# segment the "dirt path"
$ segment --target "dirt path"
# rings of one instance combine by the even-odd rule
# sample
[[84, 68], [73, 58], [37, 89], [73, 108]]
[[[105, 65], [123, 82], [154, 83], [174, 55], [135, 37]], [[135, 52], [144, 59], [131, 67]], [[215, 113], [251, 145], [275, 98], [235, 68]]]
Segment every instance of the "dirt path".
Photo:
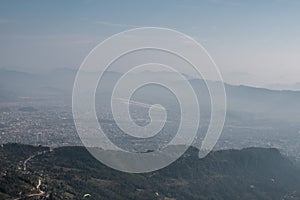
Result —
[[26, 171], [27, 171], [27, 165], [28, 161], [29, 161], [37, 155], [33, 155], [31, 156], [24, 161], [23, 164], [23, 170]]
[[[37, 189], [39, 193], [31, 194], [25, 196], [27, 197], [31, 197], [40, 196], [46, 193], [40, 189], [40, 187], [42, 183], [41, 179], [38, 179], [38, 184], [37, 182], [36, 189]], [[25, 198], [26, 197], [22, 197], [13, 199], [14, 200], [20, 200]]]
[[[40, 177], [38, 180], [37, 186], [36, 184], [36, 188], [38, 192], [39, 193], [29, 194], [24, 197], [16, 198], [12, 200], [20, 200], [25, 198], [26, 197], [31, 197], [40, 196], [45, 194], [45, 192], [40, 189], [41, 184], [42, 186], [42, 181]], [[48, 153], [50, 151], [42, 151], [44, 152], [39, 152], [35, 154], [28, 157], [23, 163], [23, 171], [25, 171], [26, 172], [28, 168], [27, 166], [28, 162], [37, 156], [40, 155]]]

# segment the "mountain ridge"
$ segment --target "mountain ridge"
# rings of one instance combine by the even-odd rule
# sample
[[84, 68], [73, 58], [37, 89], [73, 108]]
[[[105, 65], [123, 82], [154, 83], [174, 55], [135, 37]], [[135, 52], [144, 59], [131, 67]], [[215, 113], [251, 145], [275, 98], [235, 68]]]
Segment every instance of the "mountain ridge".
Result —
[[[198, 160], [198, 150], [192, 147], [179, 159], [167, 167], [154, 172], [142, 174], [128, 174], [111, 169], [93, 158], [84, 147], [61, 147], [51, 150], [45, 147], [38, 147], [16, 144], [4, 144], [0, 150], [1, 162], [13, 155], [13, 160], [1, 166], [0, 189], [0, 197], [11, 198], [25, 197], [36, 192], [29, 189], [34, 187], [40, 179], [42, 183], [41, 189], [44, 193], [39, 198], [43, 196], [47, 199], [81, 199], [83, 195], [87, 193], [92, 195], [91, 199], [208, 199], [293, 199], [300, 199], [300, 171], [298, 166], [280, 153], [277, 149], [253, 148], [248, 148], [240, 150], [224, 150], [212, 152], [206, 157]], [[37, 155], [27, 162], [27, 171], [15, 169], [31, 154]], [[5, 187], [8, 180], [15, 180], [16, 184], [10, 183], [12, 187]], [[5, 170], [7, 175], [2, 176]], [[19, 195], [21, 189], [23, 193]]]

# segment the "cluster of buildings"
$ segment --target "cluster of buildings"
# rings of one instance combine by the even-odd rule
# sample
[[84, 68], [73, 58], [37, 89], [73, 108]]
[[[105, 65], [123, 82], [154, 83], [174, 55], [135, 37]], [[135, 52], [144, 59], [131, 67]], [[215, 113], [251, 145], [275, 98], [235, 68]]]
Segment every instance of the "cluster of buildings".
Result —
[[[34, 109], [22, 109], [22, 105], [15, 105], [0, 110], [0, 144], [11, 143], [22, 143], [34, 145], [40, 145], [52, 147], [65, 146], [81, 146], [82, 142], [77, 133], [73, 119], [71, 107], [62, 105], [60, 106], [38, 106]], [[269, 122], [262, 126], [249, 125], [249, 122], [227, 120], [224, 129], [215, 149], [238, 149], [248, 147], [270, 147], [279, 149], [284, 153], [300, 161], [300, 135], [298, 127], [286, 126]], [[166, 122], [167, 127], [162, 130], [161, 136], [149, 140], [137, 139], [122, 133], [120, 129], [115, 123], [112, 115], [109, 109], [105, 108], [97, 108], [98, 119], [103, 131], [107, 134], [109, 139], [120, 147], [132, 151], [145, 152], [155, 150], [164, 146], [173, 138], [173, 133], [177, 131], [178, 123], [170, 121]], [[145, 124], [149, 122], [149, 116], [141, 115], [142, 110], [137, 107], [133, 111], [132, 116], [137, 119], [137, 123], [141, 122]], [[199, 136], [194, 145], [200, 147], [201, 142], [205, 135]], [[92, 131], [86, 129], [84, 137], [93, 137]], [[99, 141], [91, 139], [90, 141], [100, 142]], [[206, 127], [209, 121], [205, 121]], [[205, 126], [201, 132], [205, 132]], [[100, 145], [105, 147], [105, 143]], [[89, 146], [98, 145], [97, 143]]]

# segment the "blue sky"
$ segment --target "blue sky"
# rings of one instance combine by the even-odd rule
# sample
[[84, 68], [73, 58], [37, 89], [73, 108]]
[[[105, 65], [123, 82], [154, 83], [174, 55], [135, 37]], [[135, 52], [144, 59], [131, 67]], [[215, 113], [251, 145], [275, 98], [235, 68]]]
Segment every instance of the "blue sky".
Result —
[[154, 26], [171, 28], [180, 31], [193, 37], [202, 44], [210, 53], [220, 68], [226, 82], [237, 84], [243, 84], [264, 87], [291, 87], [299, 81], [300, 67], [300, 1], [294, 0], [253, 0], [249, 1], [223, 0], [167, 1], [168, 0], [137, 1], [56, 0], [48, 1], [29, 0], [24, 1], [7, 0], [0, 3], [0, 67], [25, 71], [43, 71], [61, 67], [78, 68], [84, 58], [93, 47], [103, 40], [111, 35], [130, 28], [148, 26]]

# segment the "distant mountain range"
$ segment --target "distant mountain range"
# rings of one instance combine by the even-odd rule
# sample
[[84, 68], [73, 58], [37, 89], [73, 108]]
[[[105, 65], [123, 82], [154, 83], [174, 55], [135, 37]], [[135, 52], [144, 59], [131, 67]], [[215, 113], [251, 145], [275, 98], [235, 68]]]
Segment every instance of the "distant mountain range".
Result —
[[117, 200], [132, 199], [157, 199], [161, 200], [180, 199], [208, 199], [221, 200], [230, 199], [234, 200], [239, 199], [247, 200], [254, 199], [270, 200], [283, 199], [300, 199], [300, 168], [286, 157], [281, 154], [275, 149], [249, 148], [241, 150], [227, 150], [212, 152], [203, 159], [198, 159], [198, 149], [190, 148], [182, 157], [167, 167], [158, 171], [142, 174], [129, 174], [116, 171], [105, 166], [93, 158], [84, 147], [61, 147], [51, 151], [46, 147], [38, 147], [16, 144], [5, 144], [0, 149], [0, 199], [83, 199], [84, 194], [89, 194], [89, 199]]
[[[71, 104], [71, 97], [73, 85], [77, 71], [70, 69], [64, 68], [42, 73], [38, 73], [34, 74], [3, 69], [0, 69], [0, 102], [8, 102], [43, 99], [64, 99], [66, 103]], [[297, 123], [300, 119], [300, 92], [296, 91], [281, 91], [250, 87], [246, 86], [237, 86], [225, 84], [227, 96], [228, 110], [228, 114], [236, 113], [235, 115], [240, 113], [257, 118], [282, 120]], [[204, 110], [210, 107], [210, 101], [206, 86], [203, 80], [189, 78], [190, 82], [194, 88], [199, 98], [200, 107]], [[101, 86], [102, 89], [99, 93], [100, 96], [105, 96], [109, 97], [113, 84], [120, 78], [122, 74], [117, 72], [106, 72]], [[153, 89], [137, 97], [141, 101], [146, 101], [150, 99], [156, 99], [163, 102], [166, 101], [170, 104], [170, 102], [166, 95], [162, 95]], [[157, 79], [162, 78], [166, 79], [175, 84], [180, 84], [171, 73], [165, 72], [148, 72], [157, 74]], [[145, 72], [139, 74], [131, 75], [133, 79], [142, 79], [148, 74]], [[84, 72], [88, 78], [90, 76], [95, 76], [95, 73]]]

